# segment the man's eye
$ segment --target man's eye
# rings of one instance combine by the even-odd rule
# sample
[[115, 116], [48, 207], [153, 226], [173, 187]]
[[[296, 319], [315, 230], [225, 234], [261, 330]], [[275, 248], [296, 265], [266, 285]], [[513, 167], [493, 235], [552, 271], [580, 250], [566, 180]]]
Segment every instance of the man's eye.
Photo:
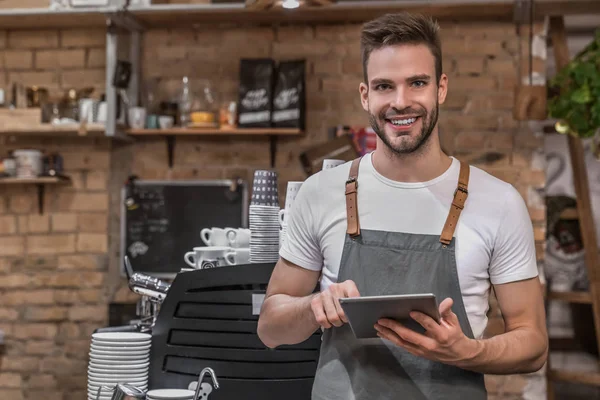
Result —
[[419, 87], [425, 86], [426, 84], [426, 82], [421, 80], [417, 80], [417, 81], [412, 82], [412, 86]]
[[378, 84], [377, 86], [376, 84], [375, 90], [379, 91], [383, 90], [387, 90], [391, 88], [391, 85], [387, 84]]

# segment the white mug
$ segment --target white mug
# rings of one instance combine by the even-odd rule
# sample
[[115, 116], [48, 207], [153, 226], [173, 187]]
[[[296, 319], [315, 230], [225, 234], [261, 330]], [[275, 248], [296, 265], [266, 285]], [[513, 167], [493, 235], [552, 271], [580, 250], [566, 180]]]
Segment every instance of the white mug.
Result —
[[325, 159], [323, 162], [322, 170], [325, 170], [333, 168], [345, 163], [347, 161], [335, 159]]
[[237, 248], [232, 251], [226, 254], [225, 258], [228, 263], [233, 262], [233, 263], [228, 265], [242, 265], [250, 263], [250, 248]]
[[229, 241], [229, 245], [234, 248], [245, 248], [249, 247], [251, 233], [250, 229], [238, 228], [239, 229], [230, 228], [226, 228], [226, 236]]
[[205, 269], [219, 267], [229, 265], [234, 265], [234, 260], [229, 259], [227, 255], [231, 250], [231, 248], [223, 246], [211, 246], [207, 247], [195, 247], [193, 251], [187, 252], [184, 256], [184, 261], [193, 268], [198, 269]]
[[230, 247], [231, 243], [226, 234], [227, 230], [225, 229], [213, 227], [214, 228], [205, 228], [201, 230], [200, 235], [204, 243], [208, 246], [225, 246]]
[[286, 218], [286, 216], [288, 213], [286, 209], [280, 209], [278, 215], [279, 219], [279, 223], [280, 227], [284, 228], [284, 225], [287, 225]]
[[146, 109], [142, 107], [131, 107], [128, 112], [128, 118], [129, 124], [132, 129], [142, 129], [145, 127], [146, 119]]

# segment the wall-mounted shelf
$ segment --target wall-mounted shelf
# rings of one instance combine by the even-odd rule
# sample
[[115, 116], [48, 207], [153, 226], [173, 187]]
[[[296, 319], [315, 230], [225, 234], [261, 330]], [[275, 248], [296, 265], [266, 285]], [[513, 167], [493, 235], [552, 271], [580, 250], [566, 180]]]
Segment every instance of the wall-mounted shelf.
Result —
[[80, 133], [80, 125], [78, 124], [61, 125], [45, 124], [40, 124], [38, 125], [21, 125], [7, 126], [5, 125], [0, 128], [0, 135], [29, 136], [50, 136], [54, 137], [59, 136], [70, 136], [93, 137], [105, 137], [105, 126], [102, 124], [88, 124]]
[[10, 177], [8, 178], [0, 178], [0, 185], [31, 184], [36, 184], [38, 191], [38, 208], [39, 214], [43, 214], [44, 196], [45, 190], [45, 186], [49, 184], [60, 184], [64, 185], [71, 184], [71, 179], [68, 177], [48, 177], [26, 178], [18, 178]]
[[162, 136], [166, 137], [167, 147], [169, 168], [173, 167], [175, 142], [177, 136], [211, 136], [215, 137], [248, 136], [268, 136], [270, 140], [270, 161], [271, 167], [275, 167], [275, 162], [277, 147], [277, 138], [280, 136], [292, 137], [301, 135], [303, 133], [300, 129], [288, 128], [234, 128], [230, 129], [210, 128], [199, 128], [195, 129], [189, 128], [173, 128], [169, 129], [132, 129], [125, 132], [133, 137], [148, 136], [153, 137], [158, 136]]

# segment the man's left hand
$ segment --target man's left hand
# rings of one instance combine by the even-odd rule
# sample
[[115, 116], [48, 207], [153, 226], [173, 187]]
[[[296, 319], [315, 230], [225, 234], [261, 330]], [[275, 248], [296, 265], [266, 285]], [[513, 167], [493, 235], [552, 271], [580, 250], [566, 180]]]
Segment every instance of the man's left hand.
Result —
[[462, 331], [457, 317], [451, 310], [454, 301], [450, 298], [446, 298], [439, 306], [441, 319], [439, 325], [434, 319], [420, 312], [411, 312], [410, 316], [426, 330], [425, 334], [418, 333], [393, 320], [381, 318], [375, 326], [379, 337], [386, 339], [415, 355], [448, 364], [460, 366], [461, 362], [474, 358], [479, 351], [480, 345], [478, 341], [467, 337]]

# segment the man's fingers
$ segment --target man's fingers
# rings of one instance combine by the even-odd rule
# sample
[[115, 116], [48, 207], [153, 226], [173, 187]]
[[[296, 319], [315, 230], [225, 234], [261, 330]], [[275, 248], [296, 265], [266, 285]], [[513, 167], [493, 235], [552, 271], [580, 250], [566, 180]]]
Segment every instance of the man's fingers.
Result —
[[320, 299], [320, 295], [312, 300], [311, 304], [311, 308], [318, 324], [324, 328], [330, 328], [331, 326], [325, 312], [322, 301]]
[[361, 295], [360, 294], [356, 285], [353, 281], [349, 280], [348, 280], [343, 283], [343, 286], [344, 284], [343, 291], [344, 297], [358, 297]]
[[343, 322], [338, 314], [334, 301], [333, 297], [330, 295], [326, 295], [328, 296], [323, 296], [323, 307], [325, 311], [328, 320], [331, 325], [338, 327], [343, 326]]
[[451, 308], [453, 304], [453, 300], [450, 298], [446, 298], [440, 303], [439, 310], [441, 316], [444, 317], [448, 316], [451, 312], [452, 314]]

